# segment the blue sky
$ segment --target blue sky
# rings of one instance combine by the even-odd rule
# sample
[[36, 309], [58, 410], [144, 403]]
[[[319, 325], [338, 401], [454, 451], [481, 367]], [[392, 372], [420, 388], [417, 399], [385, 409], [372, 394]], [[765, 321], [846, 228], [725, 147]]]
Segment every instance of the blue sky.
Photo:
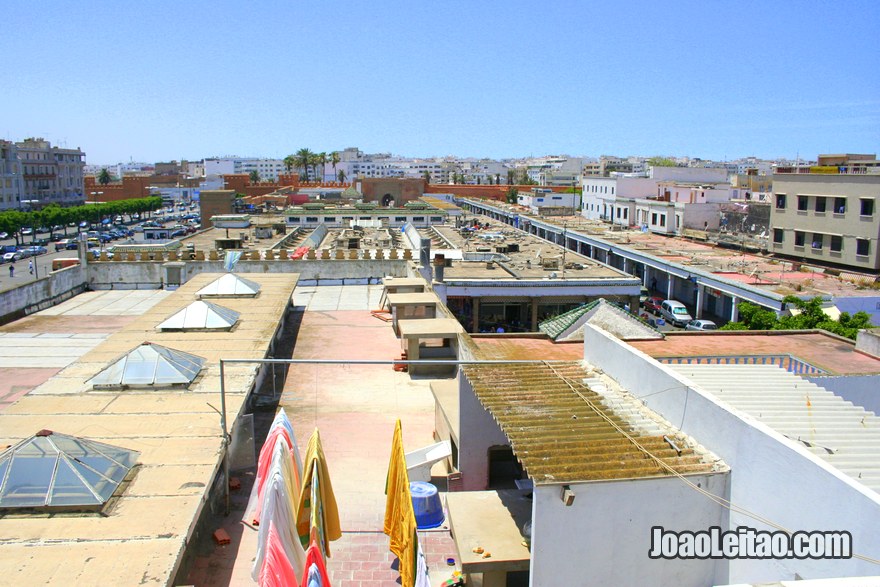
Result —
[[814, 158], [820, 152], [877, 152], [880, 141], [880, 2], [653, 2], [617, 3], [560, 0], [556, 2], [311, 2], [301, 1], [71, 2], [48, 1], [6, 3], [0, 45], [5, 70], [0, 99], [0, 137], [15, 140], [34, 135], [85, 150], [89, 164], [125, 160], [148, 161], [228, 155], [282, 157], [303, 147], [326, 152], [350, 147], [410, 156], [484, 156], [496, 158], [551, 154], [676, 155], [729, 160], [741, 156]]

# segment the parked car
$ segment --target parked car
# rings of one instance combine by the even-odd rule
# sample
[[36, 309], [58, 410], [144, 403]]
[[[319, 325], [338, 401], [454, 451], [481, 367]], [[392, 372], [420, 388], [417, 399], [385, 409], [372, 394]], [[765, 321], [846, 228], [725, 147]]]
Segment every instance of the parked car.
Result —
[[9, 238], [9, 234], [6, 232], [0, 232], [0, 239], [5, 239]]
[[45, 254], [49, 252], [45, 246], [38, 246], [27, 246], [19, 251], [25, 256], [35, 256]]
[[25, 236], [34, 234], [33, 233], [33, 229], [28, 227], [23, 227], [21, 230], [21, 234]]
[[660, 314], [660, 308], [664, 298], [658, 297], [650, 297], [645, 300], [643, 305], [645, 310], [655, 315], [656, 316]]
[[17, 252], [11, 252], [3, 254], [3, 262], [5, 263], [18, 261], [23, 258], [21, 253], [16, 251]]
[[686, 330], [693, 331], [703, 331], [716, 330], [718, 326], [711, 320], [696, 319], [689, 322], [686, 326]]
[[694, 319], [689, 313], [686, 307], [680, 302], [670, 299], [663, 301], [660, 307], [660, 314], [667, 322], [677, 326], [684, 326]]
[[[67, 246], [71, 241], [71, 239], [62, 239], [55, 242], [54, 247], [56, 252], [64, 250], [67, 250]], [[74, 249], [75, 247], [75, 243], [74, 241]]]

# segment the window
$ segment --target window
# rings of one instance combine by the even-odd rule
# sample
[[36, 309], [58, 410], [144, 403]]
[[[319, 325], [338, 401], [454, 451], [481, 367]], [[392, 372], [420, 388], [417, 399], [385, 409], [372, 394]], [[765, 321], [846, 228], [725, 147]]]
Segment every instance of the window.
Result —
[[838, 235], [832, 235], [830, 242], [830, 250], [834, 252], [840, 252], [842, 249], [842, 236]]
[[815, 209], [814, 207], [816, 213], [826, 213], [826, 205], [827, 197], [816, 197], [815, 202]]
[[844, 214], [846, 211], [846, 198], [841, 197], [837, 197], [834, 201], [834, 213], [840, 214]]
[[406, 222], [406, 218], [404, 217], [395, 217], [394, 221], [397, 222]]
[[874, 206], [874, 200], [871, 198], [861, 198], [860, 201], [860, 216], [873, 216]]
[[776, 209], [783, 210], [786, 208], [786, 194], [776, 194]]
[[300, 218], [294, 217], [290, 217], [288, 220], [289, 223], [300, 223]]
[[784, 229], [776, 228], [775, 227], [773, 234], [773, 242], [776, 243], [782, 243], [783, 241], [784, 233]]
[[657, 224], [657, 215], [656, 213], [652, 213], [651, 216], [651, 223], [655, 225]]
[[803, 247], [805, 243], [805, 233], [801, 231], [795, 231], [795, 246], [799, 247]]
[[316, 217], [306, 217], [305, 222], [311, 223], [315, 223], [318, 222], [318, 218]]
[[814, 233], [812, 239], [811, 245], [812, 249], [822, 249], [824, 242], [824, 235], [818, 233]]
[[665, 227], [666, 225], [666, 215], [664, 214], [660, 216], [660, 225], [661, 227]]
[[870, 240], [868, 239], [856, 238], [856, 254], [859, 256], [866, 256], [870, 254]]
[[422, 216], [417, 216], [419, 217], [413, 217], [412, 220], [414, 222], [424, 222], [425, 220], [426, 219]]
[[334, 217], [325, 217], [324, 222], [327, 223], [334, 223], [336, 222], [336, 218]]
[[797, 211], [806, 211], [808, 208], [808, 200], [809, 200], [808, 196], [798, 196]]
[[443, 221], [442, 217], [430, 217], [430, 221], [433, 223], [439, 223]]

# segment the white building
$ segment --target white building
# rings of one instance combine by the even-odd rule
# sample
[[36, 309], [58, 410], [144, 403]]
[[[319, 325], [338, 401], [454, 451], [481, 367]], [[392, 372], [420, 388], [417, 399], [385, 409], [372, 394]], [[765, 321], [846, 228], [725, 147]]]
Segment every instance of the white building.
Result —
[[202, 176], [215, 175], [242, 174], [249, 174], [254, 171], [258, 173], [260, 181], [277, 181], [279, 175], [287, 173], [287, 169], [282, 159], [249, 158], [213, 158], [204, 160], [202, 169]]
[[517, 203], [522, 206], [528, 207], [533, 213], [541, 214], [541, 208], [554, 207], [559, 207], [577, 210], [580, 205], [581, 199], [581, 195], [576, 193], [555, 193], [548, 189], [536, 188], [530, 193], [519, 192], [518, 196]]
[[41, 138], [29, 138], [16, 144], [23, 178], [22, 195], [22, 203], [37, 207], [52, 203], [63, 205], [83, 204], [84, 200], [83, 160], [85, 155], [80, 149], [69, 149], [52, 146], [49, 141]]
[[22, 180], [21, 165], [18, 158], [18, 151], [16, 145], [10, 141], [0, 140], [0, 209], [15, 209], [19, 208], [22, 197]]

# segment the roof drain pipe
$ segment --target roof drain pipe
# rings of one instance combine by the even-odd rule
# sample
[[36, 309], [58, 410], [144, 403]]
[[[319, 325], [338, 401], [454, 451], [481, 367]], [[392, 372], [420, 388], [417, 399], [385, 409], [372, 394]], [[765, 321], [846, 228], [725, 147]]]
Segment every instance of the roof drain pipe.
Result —
[[682, 450], [674, 443], [672, 439], [665, 435], [664, 434], [663, 439], [666, 443], [667, 443], [676, 451], [678, 456], [681, 456]]

